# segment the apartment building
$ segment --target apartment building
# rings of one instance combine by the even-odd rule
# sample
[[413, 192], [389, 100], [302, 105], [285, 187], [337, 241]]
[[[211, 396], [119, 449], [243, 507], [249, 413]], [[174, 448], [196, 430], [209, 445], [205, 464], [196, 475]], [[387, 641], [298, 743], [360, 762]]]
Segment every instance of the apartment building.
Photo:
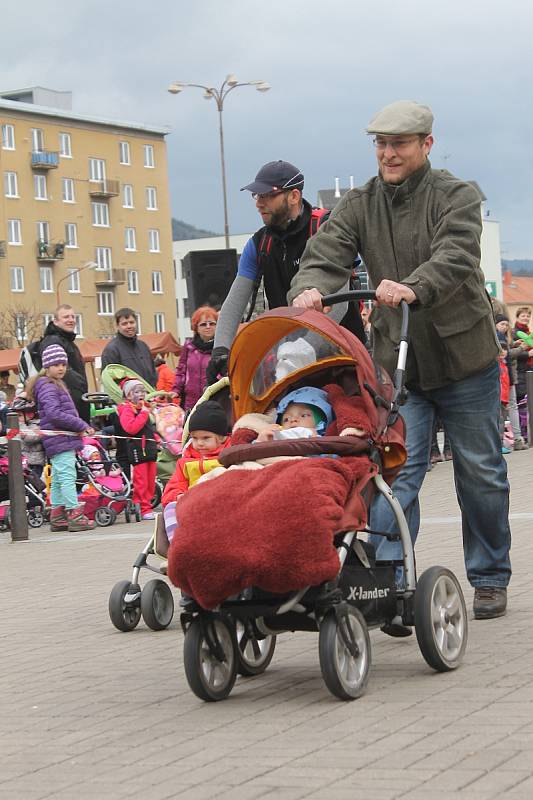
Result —
[[0, 115], [1, 131], [0, 166], [3, 182], [0, 204], [0, 313], [2, 346], [17, 346], [39, 334], [44, 324], [50, 319], [58, 302], [72, 304], [78, 315], [78, 335], [89, 338], [111, 336], [115, 330], [113, 314], [119, 307], [130, 306], [138, 312], [140, 333], [169, 331], [176, 335], [177, 324], [165, 135], [170, 129], [76, 114], [71, 111], [71, 94], [35, 87], [24, 90], [0, 93]]

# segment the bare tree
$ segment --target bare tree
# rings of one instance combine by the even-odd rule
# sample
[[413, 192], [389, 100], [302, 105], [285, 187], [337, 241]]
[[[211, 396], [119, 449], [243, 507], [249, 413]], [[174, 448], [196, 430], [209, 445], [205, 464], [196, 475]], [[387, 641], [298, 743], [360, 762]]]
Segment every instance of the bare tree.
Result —
[[43, 335], [44, 325], [44, 318], [42, 313], [37, 310], [35, 306], [14, 306], [0, 311], [0, 349], [7, 349], [15, 347], [23, 347], [29, 342], [39, 338]]

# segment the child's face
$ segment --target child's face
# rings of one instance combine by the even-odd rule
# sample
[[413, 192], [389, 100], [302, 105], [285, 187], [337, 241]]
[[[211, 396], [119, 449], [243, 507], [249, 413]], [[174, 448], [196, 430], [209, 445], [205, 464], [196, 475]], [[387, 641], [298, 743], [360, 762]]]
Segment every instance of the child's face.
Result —
[[499, 332], [506, 333], [508, 333], [507, 332], [509, 328], [509, 322], [507, 321], [500, 321], [496, 324], [496, 328]]
[[192, 445], [194, 449], [200, 452], [208, 452], [217, 449], [222, 444], [223, 444], [227, 437], [216, 434], [212, 432], [201, 430], [196, 431], [192, 431], [191, 434]]
[[146, 393], [145, 387], [140, 385], [138, 386], [134, 386], [131, 390], [128, 395], [129, 400], [136, 404], [141, 402], [144, 400]]
[[302, 427], [316, 430], [316, 425], [313, 413], [310, 407], [307, 405], [299, 403], [290, 403], [282, 416], [281, 423], [282, 428], [287, 429], [298, 427]]
[[54, 379], [62, 379], [66, 373], [67, 365], [62, 363], [60, 364], [56, 364], [51, 366], [47, 368], [46, 373], [48, 376]]

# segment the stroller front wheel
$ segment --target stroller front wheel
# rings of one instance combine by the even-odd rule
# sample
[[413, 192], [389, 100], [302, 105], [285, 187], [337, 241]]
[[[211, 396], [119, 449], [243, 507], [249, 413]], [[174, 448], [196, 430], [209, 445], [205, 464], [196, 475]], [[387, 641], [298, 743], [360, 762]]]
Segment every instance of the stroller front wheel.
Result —
[[330, 692], [341, 700], [355, 700], [364, 693], [368, 679], [371, 660], [370, 638], [364, 617], [357, 608], [343, 604], [344, 607], [338, 606], [328, 612], [320, 624], [319, 635], [319, 658], [323, 679]]
[[[109, 598], [108, 607], [110, 618], [114, 626], [119, 630], [123, 632], [128, 632], [134, 629], [140, 620], [141, 614], [140, 602], [137, 596], [138, 587], [135, 587], [128, 579], [117, 583], [113, 588]], [[134, 594], [136, 598], [130, 599], [127, 595]]]
[[94, 516], [95, 521], [98, 526], [105, 527], [113, 525], [117, 518], [117, 514], [115, 510], [109, 506], [101, 506], [96, 509]]
[[236, 654], [234, 635], [229, 623], [222, 617], [215, 615], [205, 616], [201, 615], [194, 618], [185, 635], [184, 644], [184, 665], [186, 677], [191, 689], [196, 696], [205, 701], [212, 702], [224, 699], [229, 695], [234, 685], [237, 673]]
[[144, 621], [148, 627], [155, 631], [163, 630], [169, 626], [172, 620], [174, 612], [174, 602], [171, 590], [165, 581], [159, 579], [155, 579], [148, 582], [142, 590], [141, 597], [141, 611]]
[[245, 622], [237, 620], [236, 625], [237, 653], [238, 661], [237, 672], [242, 676], [248, 677], [262, 674], [268, 667], [273, 657], [276, 644], [276, 636], [260, 634], [255, 625], [250, 619]]
[[417, 583], [414, 601], [414, 614], [416, 635], [421, 652], [428, 665], [437, 671], [442, 672], [453, 670], [460, 664], [466, 647], [468, 633], [467, 612], [463, 593], [457, 578], [450, 570], [439, 566], [434, 566], [424, 571]]
[[35, 508], [33, 509], [29, 509], [27, 513], [27, 517], [28, 525], [32, 528], [39, 528], [44, 524], [45, 518], [43, 511], [39, 508]]

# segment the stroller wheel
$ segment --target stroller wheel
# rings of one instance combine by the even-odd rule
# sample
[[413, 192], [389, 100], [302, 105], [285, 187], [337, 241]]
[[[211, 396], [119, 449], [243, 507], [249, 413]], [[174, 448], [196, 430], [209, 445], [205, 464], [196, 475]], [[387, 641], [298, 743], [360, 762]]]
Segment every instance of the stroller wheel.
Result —
[[123, 632], [128, 632], [134, 629], [137, 625], [141, 617], [140, 598], [140, 588], [127, 580], [116, 583], [112, 590], [109, 599], [108, 607], [110, 618], [114, 626], [119, 630]]
[[371, 660], [370, 638], [364, 617], [357, 608], [343, 604], [338, 610], [331, 610], [324, 618], [320, 625], [319, 634], [319, 658], [323, 678], [330, 693], [343, 700], [354, 700], [364, 693], [368, 679]]
[[159, 579], [155, 579], [148, 582], [144, 587], [141, 594], [141, 610], [142, 616], [147, 626], [153, 630], [157, 631], [162, 630], [168, 627], [172, 620], [174, 611], [174, 603], [172, 593], [168, 585], [165, 581]]
[[95, 521], [98, 526], [105, 527], [113, 525], [116, 520], [117, 515], [114, 509], [108, 506], [101, 506], [96, 509], [94, 516]]
[[442, 672], [453, 670], [459, 665], [463, 657], [467, 642], [468, 631], [467, 612], [464, 597], [459, 582], [453, 573], [444, 567], [434, 566], [423, 572], [418, 581], [415, 593], [414, 605], [415, 630], [421, 652], [428, 665], [437, 671]]
[[44, 514], [42, 510], [38, 508], [34, 508], [27, 511], [27, 517], [28, 525], [32, 528], [37, 528], [41, 527], [44, 523], [45, 519]]
[[137, 504], [133, 504], [132, 509], [132, 513], [135, 517], [136, 521], [139, 522], [141, 521], [141, 510], [139, 505]]
[[205, 701], [216, 701], [224, 699], [228, 696], [235, 683], [237, 673], [236, 654], [233, 632], [225, 619], [216, 615], [200, 616], [194, 618], [185, 635], [184, 644], [184, 665], [186, 677], [191, 689], [196, 696]]
[[250, 619], [243, 623], [237, 619], [236, 624], [237, 652], [238, 661], [237, 672], [242, 676], [253, 676], [261, 674], [266, 670], [272, 659], [276, 644], [276, 636], [271, 635], [263, 636]]

